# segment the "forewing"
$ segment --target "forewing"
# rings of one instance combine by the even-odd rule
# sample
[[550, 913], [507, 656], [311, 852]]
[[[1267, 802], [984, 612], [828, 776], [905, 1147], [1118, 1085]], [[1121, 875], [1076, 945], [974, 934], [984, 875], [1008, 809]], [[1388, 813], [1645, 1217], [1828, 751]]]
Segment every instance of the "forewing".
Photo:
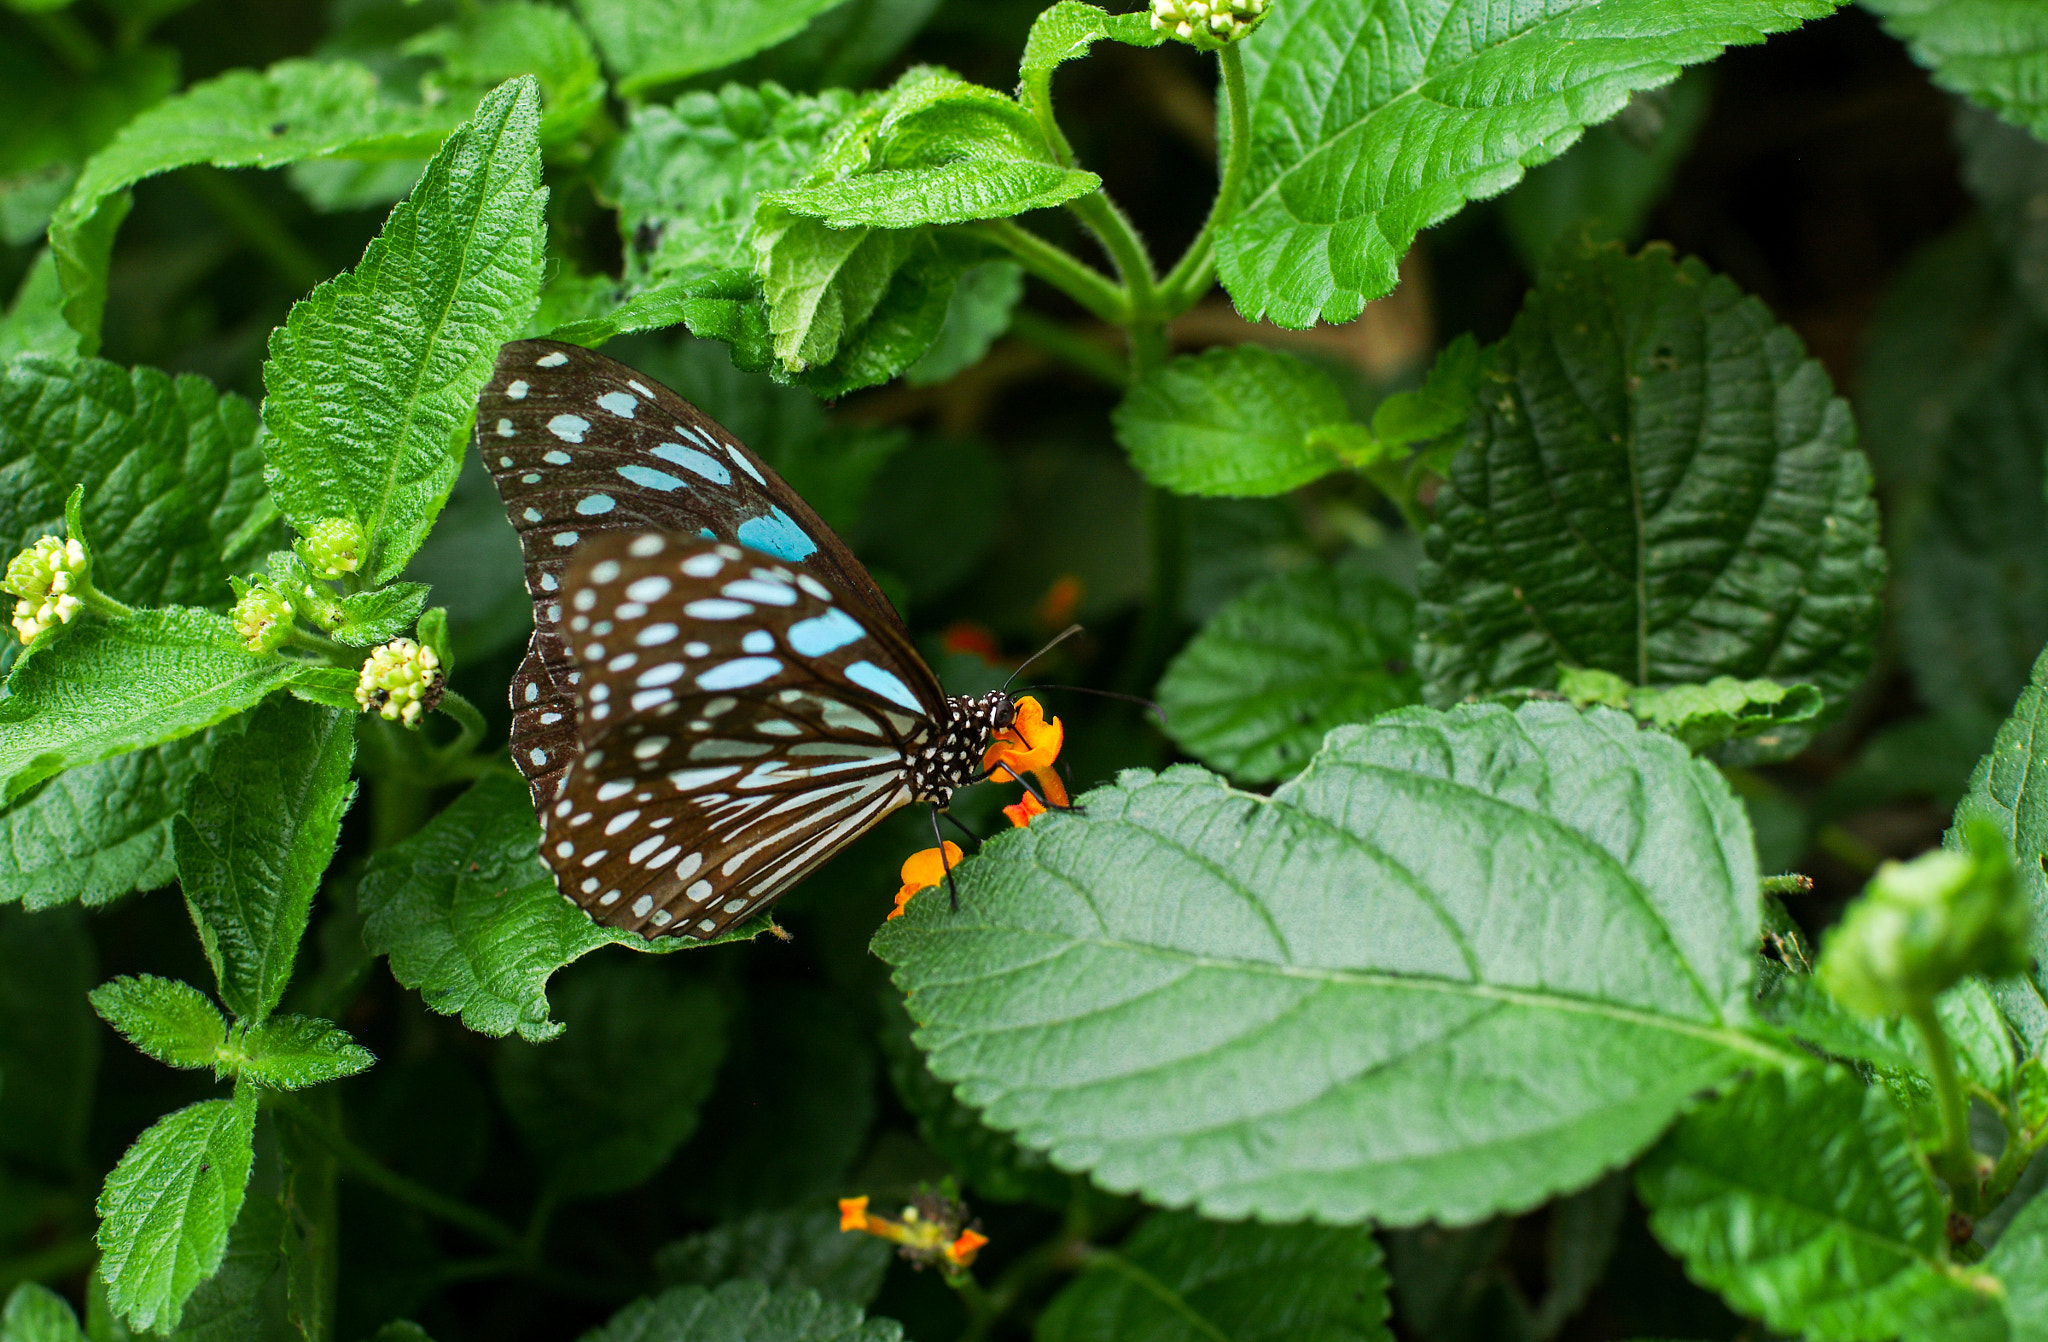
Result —
[[555, 799], [543, 813], [543, 854], [564, 892], [602, 922], [650, 935], [713, 936], [760, 909], [910, 796], [904, 759], [929, 743], [945, 704], [929, 671], [893, 629], [870, 629], [856, 603], [813, 574], [733, 546], [658, 533], [598, 536], [585, 544], [563, 579], [564, 635], [581, 678], [576, 697], [582, 728], [581, 752], [563, 772]]

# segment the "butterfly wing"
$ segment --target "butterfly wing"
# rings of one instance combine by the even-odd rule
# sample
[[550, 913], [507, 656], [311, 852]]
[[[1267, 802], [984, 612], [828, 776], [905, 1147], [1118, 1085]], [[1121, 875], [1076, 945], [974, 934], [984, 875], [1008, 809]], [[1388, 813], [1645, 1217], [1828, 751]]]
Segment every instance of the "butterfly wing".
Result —
[[583, 542], [562, 581], [567, 647], [581, 676], [577, 694], [584, 750], [562, 771], [553, 802], [543, 812], [542, 854], [564, 892], [602, 922], [643, 933], [711, 937], [762, 908], [845, 844], [912, 797], [905, 763], [931, 741], [945, 708], [937, 682], [896, 628], [870, 624], [860, 602], [813, 574], [736, 546], [662, 533], [614, 533]]
[[699, 536], [749, 547], [830, 584], [846, 608], [868, 629], [885, 630], [908, 646], [900, 618], [850, 551], [776, 473], [725, 430], [673, 392], [626, 365], [581, 347], [541, 339], [505, 344], [479, 401], [474, 438], [520, 536], [536, 624], [528, 652], [512, 683], [512, 756], [529, 781], [537, 811], [553, 802], [563, 771], [580, 750], [575, 692], [579, 676], [559, 634], [563, 575], [577, 546], [597, 535], [653, 529]]

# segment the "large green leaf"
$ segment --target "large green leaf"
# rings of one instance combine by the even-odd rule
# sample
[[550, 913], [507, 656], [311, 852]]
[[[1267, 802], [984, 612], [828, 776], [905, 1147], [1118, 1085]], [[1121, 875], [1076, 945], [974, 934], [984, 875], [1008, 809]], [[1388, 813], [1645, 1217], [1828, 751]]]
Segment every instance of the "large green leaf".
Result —
[[218, 982], [221, 1001], [241, 1019], [260, 1022], [276, 1007], [289, 981], [315, 893], [335, 850], [342, 817], [353, 799], [354, 715], [280, 695], [255, 710], [244, 733], [221, 746], [207, 772], [194, 781], [175, 825], [177, 866], [187, 903]]
[[[554, 1038], [563, 1026], [550, 1018], [545, 985], [556, 970], [601, 946], [614, 943], [662, 951], [706, 944], [673, 937], [653, 943], [597, 924], [560, 894], [538, 857], [539, 829], [526, 788], [509, 773], [490, 773], [411, 838], [372, 857], [358, 892], [369, 950], [389, 957], [393, 975], [439, 1013], [461, 1016], [466, 1027], [491, 1036], [517, 1032], [530, 1042]], [[748, 938], [763, 929], [758, 921], [741, 930]]]
[[1209, 1342], [1221, 1338], [1244, 1342], [1312, 1337], [1319, 1342], [1385, 1342], [1392, 1336], [1386, 1326], [1388, 1277], [1370, 1228], [1211, 1223], [1185, 1212], [1155, 1212], [1115, 1251], [1090, 1257], [1083, 1272], [1048, 1305], [1035, 1330], [1036, 1342]]
[[1199, 768], [1129, 773], [1080, 799], [1084, 807], [998, 837], [959, 870], [960, 911], [927, 894], [877, 934], [875, 949], [895, 967], [933, 1071], [995, 1124], [1104, 1186], [1222, 1218], [1460, 1221], [1535, 1204], [1637, 1154], [1706, 1086], [1774, 1051], [1746, 1034], [1758, 895], [1748, 822], [1721, 777], [1670, 740], [1609, 712], [1533, 704], [1402, 711], [1332, 733], [1309, 769], [1267, 797], [1235, 791]]
[[834, 6], [840, 0], [576, 0], [576, 7], [606, 57], [621, 92], [630, 95], [734, 63], [800, 32], [810, 20]]
[[1309, 760], [1329, 729], [1419, 701], [1421, 684], [1411, 668], [1413, 598], [1386, 580], [1357, 568], [1333, 567], [1277, 576], [1250, 588], [1216, 613], [1167, 669], [1157, 691], [1170, 736], [1192, 755], [1228, 775], [1250, 783], [1284, 778]]
[[1879, 15], [1889, 33], [1906, 43], [1915, 60], [1928, 69], [1936, 85], [1957, 93], [2042, 137], [2048, 138], [2048, 11], [2033, 3], [2013, 3], [2009, 0], [1862, 0], [1863, 6]]
[[603, 1326], [585, 1334], [581, 1342], [654, 1342], [658, 1339], [703, 1339], [707, 1342], [902, 1342], [902, 1328], [891, 1319], [865, 1319], [857, 1306], [841, 1301], [828, 1300], [809, 1290], [773, 1289], [759, 1282], [741, 1281], [708, 1290], [700, 1286], [678, 1286], [628, 1305]]
[[407, 201], [397, 206], [355, 270], [319, 286], [272, 332], [265, 369], [265, 446], [280, 507], [303, 533], [325, 517], [352, 513], [368, 540], [361, 572], [375, 584], [394, 578], [420, 545], [455, 482], [478, 392], [502, 343], [521, 334], [537, 301], [544, 251], [536, 82], [523, 76], [488, 95], [469, 124], [448, 138]]
[[100, 1274], [113, 1309], [135, 1329], [176, 1332], [187, 1297], [218, 1269], [243, 1200], [251, 1168], [257, 1101], [253, 1088], [238, 1085], [233, 1099], [203, 1101], [171, 1113], [140, 1135], [108, 1176], [99, 1201]]
[[2035, 745], [2048, 731], [2048, 651], [2034, 665], [2031, 681], [2020, 693], [2010, 716], [2000, 729], [1989, 753], [1979, 762], [1955, 816], [1957, 834], [1969, 819], [1988, 818], [2011, 840], [2018, 859], [2016, 867], [2033, 909], [2032, 974], [1993, 984], [2003, 1009], [2036, 1055], [2048, 1053], [2048, 754], [2037, 760]]
[[1352, 415], [1336, 382], [1319, 368], [1285, 352], [1242, 343], [1184, 357], [1154, 371], [1131, 388], [1112, 414], [1116, 434], [1136, 469], [1155, 485], [1186, 494], [1246, 497], [1282, 493], [1313, 481], [1343, 464], [1319, 431], [1336, 431], [1351, 423]]
[[1355, 319], [1366, 302], [1395, 288], [1398, 264], [1418, 231], [1452, 215], [1466, 202], [1498, 193], [1575, 142], [1583, 129], [1617, 114], [1633, 92], [1669, 83], [1683, 67], [1711, 60], [1726, 46], [1749, 43], [1831, 13], [1838, 0], [1545, 0], [1505, 7], [1450, 0], [1300, 0], [1279, 6], [1243, 45], [1251, 123], [1250, 161], [1240, 208], [1217, 239], [1219, 273], [1241, 313], [1292, 328]]
[[448, 85], [468, 86], [457, 92], [458, 105], [468, 106], [490, 86], [526, 73], [539, 80], [543, 109], [539, 137], [542, 144], [550, 147], [572, 141], [604, 107], [606, 88], [590, 37], [568, 12], [529, 0], [510, 1], [466, 11], [455, 21], [429, 30], [404, 43], [403, 53], [438, 55], [444, 63], [436, 92], [445, 93]]
[[1657, 1236], [1684, 1260], [1691, 1276], [1723, 1294], [1736, 1309], [1763, 1318], [1776, 1331], [1842, 1342], [1895, 1337], [1907, 1308], [1964, 1292], [1948, 1273], [1945, 1204], [1917, 1153], [1902, 1116], [1881, 1087], [1867, 1087], [1843, 1069], [1813, 1069], [1798, 1073], [1763, 1072], [1718, 1102], [1687, 1117], [1638, 1169], [1637, 1182]]
[[828, 1208], [795, 1208], [746, 1215], [665, 1247], [655, 1255], [655, 1270], [665, 1284], [712, 1286], [735, 1280], [755, 1280], [774, 1289], [806, 1289], [865, 1308], [878, 1293], [894, 1253], [881, 1238], [843, 1232], [836, 1214]]
[[[1567, 253], [1530, 294], [1510, 333], [1494, 351], [1469, 442], [1458, 453], [1426, 539], [1428, 558], [1419, 574], [1418, 659], [1431, 703], [1517, 687], [1551, 689], [1561, 665], [1605, 670], [1639, 686], [1706, 681], [1718, 675], [1812, 682], [1837, 706], [1867, 671], [1884, 570], [1867, 463], [1856, 449], [1850, 414], [1795, 336], [1728, 280], [1656, 247], [1632, 257], [1611, 246]], [[1791, 754], [1811, 728], [1776, 731], [1773, 754]]]
[[4, 1311], [0, 1311], [0, 1342], [87, 1342], [87, 1338], [68, 1302], [54, 1292], [34, 1282], [27, 1282], [16, 1287], [7, 1298]]
[[23, 356], [0, 368], [0, 542], [10, 553], [41, 535], [63, 533], [65, 504], [74, 487], [85, 485], [86, 538], [94, 549], [94, 585], [117, 599], [137, 604], [225, 605], [233, 598], [225, 579], [264, 547], [275, 512], [265, 488], [255, 408], [238, 395], [219, 392], [202, 378], [99, 362]]
[[725, 1007], [710, 983], [679, 978], [672, 968], [651, 961], [608, 958], [585, 965], [566, 977], [557, 994], [566, 1037], [544, 1044], [507, 1040], [497, 1050], [497, 1080], [506, 1108], [544, 1167], [551, 1193], [566, 1197], [607, 1195], [638, 1185], [659, 1170], [697, 1127], [700, 1110], [726, 1049]]
[[425, 107], [385, 99], [372, 72], [354, 63], [288, 60], [260, 72], [236, 69], [162, 102], [128, 122], [110, 143], [90, 160], [51, 223], [50, 236], [66, 295], [66, 316], [86, 340], [88, 351], [97, 346], [113, 237], [128, 209], [128, 189], [148, 176], [200, 162], [223, 167], [273, 167], [311, 158], [341, 157], [372, 160], [416, 157], [429, 151], [461, 116], [460, 106]]
[[309, 664], [247, 651], [227, 618], [210, 612], [174, 607], [137, 612], [113, 621], [86, 615], [41, 636], [16, 665], [7, 683], [10, 694], [0, 700], [0, 802], [14, 802], [31, 786], [64, 770], [193, 734], [246, 709], [295, 679]]

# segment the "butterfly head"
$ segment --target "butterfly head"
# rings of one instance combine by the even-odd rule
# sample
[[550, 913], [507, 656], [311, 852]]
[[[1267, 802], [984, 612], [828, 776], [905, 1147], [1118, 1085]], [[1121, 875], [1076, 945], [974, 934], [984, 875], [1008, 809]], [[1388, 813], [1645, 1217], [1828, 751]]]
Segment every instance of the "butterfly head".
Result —
[[1006, 691], [998, 690], [979, 696], [955, 696], [946, 700], [947, 716], [930, 745], [909, 760], [910, 785], [915, 800], [945, 806], [957, 788], [981, 781], [986, 775], [984, 758], [997, 733], [1011, 726], [1018, 717], [1015, 702]]

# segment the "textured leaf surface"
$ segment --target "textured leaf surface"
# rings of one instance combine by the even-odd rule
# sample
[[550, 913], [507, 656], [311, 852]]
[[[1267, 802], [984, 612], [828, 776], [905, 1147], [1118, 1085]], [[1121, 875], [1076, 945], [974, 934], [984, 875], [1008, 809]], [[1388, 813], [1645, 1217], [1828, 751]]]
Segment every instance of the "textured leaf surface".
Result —
[[1725, 46], [1750, 43], [1834, 11], [1836, 0], [1545, 0], [1507, 7], [1456, 0], [1315, 0], [1278, 7], [1243, 47], [1253, 142], [1241, 209], [1217, 239], [1219, 274], [1241, 313], [1289, 327], [1355, 319], [1367, 301], [1393, 291], [1400, 261], [1418, 231], [1455, 213], [1465, 202], [1496, 194], [1572, 144], [1584, 128], [1616, 114], [1634, 91], [1666, 85], [1686, 66], [1712, 60]]
[[1808, 684], [1787, 685], [1769, 679], [1741, 680], [1723, 675], [1701, 683], [1659, 687], [1636, 687], [1606, 671], [1564, 668], [1559, 677], [1559, 691], [1578, 705], [1597, 703], [1631, 713], [1641, 721], [1678, 739], [1695, 751], [1754, 736], [1765, 749], [1776, 750], [1781, 743], [1775, 734], [1818, 717], [1825, 706], [1820, 690]]
[[[1561, 664], [1609, 671], [1639, 686], [1699, 682], [1721, 675], [1814, 683], [1836, 705], [1866, 673], [1884, 570], [1868, 473], [1848, 411], [1794, 335], [1727, 280], [1655, 247], [1631, 258], [1616, 248], [1591, 248], [1544, 276], [1494, 356], [1471, 435], [1439, 497], [1418, 582], [1418, 661], [1431, 703], [1517, 687], [1551, 688]], [[1796, 750], [1803, 733], [1785, 729], [1775, 754]]]
[[2033, 908], [2033, 935], [2030, 947], [2036, 966], [2030, 975], [1993, 983], [2001, 1006], [2035, 1055], [2048, 1053], [2048, 864], [2048, 776], [2048, 755], [2037, 751], [2037, 742], [2048, 738], [2048, 652], [2044, 652], [2033, 668], [2031, 682], [2020, 693], [2011, 714], [1999, 730], [1990, 752], [1979, 762], [1955, 815], [1957, 832], [1969, 820], [1980, 817], [1993, 821], [2014, 845], [2019, 877]]
[[221, 999], [238, 1017], [259, 1022], [275, 1008], [288, 982], [320, 880], [335, 850], [342, 818], [353, 798], [354, 721], [339, 710], [279, 696], [258, 707], [243, 734], [226, 742], [187, 793], [184, 813], [175, 820], [177, 866], [184, 894], [218, 982]]
[[2041, 1342], [2048, 1337], [2048, 1197], [2037, 1192], [2012, 1220], [1976, 1271], [1997, 1284], [1994, 1290], [1983, 1284], [1968, 1297], [1957, 1291], [1935, 1298], [1915, 1312], [1917, 1317], [1906, 1326], [1907, 1335], [1952, 1338], [1959, 1342]]
[[546, 1169], [550, 1188], [559, 1196], [602, 1196], [641, 1184], [662, 1167], [697, 1127], [699, 1107], [710, 1090], [726, 1047], [724, 1005], [709, 982], [678, 978], [672, 969], [652, 961], [604, 958], [568, 974], [557, 995], [566, 1036], [545, 1044], [506, 1040], [497, 1053], [497, 1083], [509, 1113]]
[[0, 542], [11, 552], [46, 534], [62, 534], [65, 502], [76, 485], [86, 486], [87, 539], [94, 550], [94, 585], [119, 600], [133, 604], [225, 605], [233, 599], [225, 580], [264, 540], [265, 525], [274, 515], [263, 480], [255, 407], [191, 374], [171, 377], [153, 368], [126, 369], [105, 362], [26, 357], [0, 368]]
[[2048, 138], [2048, 11], [2035, 4], [2014, 4], [2001, 0], [1863, 0], [1863, 6], [1879, 15], [1887, 31], [1906, 44], [1914, 59], [1928, 70], [1936, 85], [1961, 95], [2041, 137]]
[[439, 1013], [460, 1016], [467, 1028], [495, 1036], [516, 1031], [528, 1041], [550, 1040], [563, 1028], [549, 1016], [546, 984], [556, 970], [596, 948], [617, 942], [659, 952], [704, 944], [671, 937], [655, 944], [599, 926], [560, 894], [538, 856], [539, 828], [523, 783], [508, 773], [487, 775], [410, 839], [372, 857], [359, 892], [368, 949], [389, 956], [393, 975]]
[[173, 608], [143, 611], [112, 621], [85, 616], [42, 637], [15, 666], [7, 684], [11, 693], [0, 701], [0, 800], [14, 800], [35, 783], [67, 769], [195, 733], [249, 707], [290, 682], [304, 664], [246, 651], [227, 618], [205, 611]]
[[0, 1314], [0, 1342], [86, 1342], [86, 1335], [67, 1301], [56, 1293], [34, 1282], [26, 1282], [14, 1288]]
[[248, 1027], [238, 1026], [233, 1044], [239, 1053], [237, 1073], [266, 1086], [286, 1090], [298, 1089], [361, 1073], [372, 1065], [375, 1057], [337, 1024], [321, 1018], [279, 1014]]
[[356, 269], [316, 288], [272, 334], [265, 369], [265, 445], [280, 506], [302, 533], [323, 518], [351, 511], [369, 540], [362, 573], [379, 585], [395, 576], [419, 547], [454, 483], [476, 399], [502, 343], [521, 334], [537, 300], [543, 255], [542, 188], [539, 183], [538, 102], [535, 81], [525, 77], [502, 86], [481, 102], [471, 123], [449, 137], [408, 199], [395, 208]]
[[1248, 782], [1274, 781], [1295, 771], [1314, 754], [1327, 730], [1420, 701], [1420, 683], [1411, 666], [1413, 598], [1382, 578], [1356, 569], [1328, 568], [1278, 576], [1256, 585], [1219, 610], [1170, 665], [1157, 690], [1169, 734], [1192, 756], [1233, 777]]
[[696, 1286], [678, 1286], [628, 1305], [603, 1326], [584, 1335], [583, 1342], [664, 1342], [668, 1339], [690, 1339], [694, 1342], [902, 1342], [902, 1327], [890, 1319], [865, 1319], [858, 1308], [845, 1302], [827, 1300], [808, 1290], [772, 1289], [758, 1282], [734, 1282], [710, 1290]]
[[254, 1091], [238, 1086], [234, 1100], [205, 1100], [164, 1117], [137, 1138], [108, 1177], [99, 1200], [100, 1277], [105, 1281], [111, 1307], [135, 1329], [175, 1332], [188, 1296], [219, 1268], [250, 1175], [257, 1104]]
[[1036, 1329], [1036, 1342], [1208, 1342], [1225, 1337], [1235, 1342], [1312, 1337], [1321, 1342], [1379, 1342], [1388, 1338], [1388, 1280], [1379, 1246], [1369, 1228], [1304, 1225], [1216, 1224], [1183, 1212], [1154, 1213], [1112, 1254], [1098, 1257], [1049, 1304]]
[[148, 890], [167, 884], [175, 875], [171, 822], [192, 779], [202, 771], [211, 754], [214, 734], [200, 733], [155, 748], [140, 750], [62, 773], [29, 799], [0, 814], [0, 903], [19, 902], [32, 912], [75, 900], [89, 907], [107, 902], [133, 890]]
[[51, 241], [67, 297], [66, 316], [96, 347], [113, 236], [127, 210], [125, 191], [146, 177], [199, 162], [225, 167], [273, 167], [314, 157], [409, 158], [429, 152], [460, 115], [460, 107], [425, 108], [384, 99], [374, 73], [354, 63], [289, 60], [263, 71], [235, 70], [163, 101], [128, 122], [110, 143], [89, 161], [51, 224]]
[[1036, 16], [1029, 33], [1020, 65], [1019, 101], [1043, 122], [1052, 120], [1051, 80], [1059, 64], [1085, 56], [1096, 41], [1110, 40], [1141, 47], [1156, 46], [1167, 38], [1152, 28], [1147, 13], [1111, 15], [1096, 5], [1077, 0], [1058, 0]]
[[888, 1243], [875, 1237], [843, 1232], [833, 1211], [806, 1208], [754, 1213], [667, 1246], [656, 1254], [656, 1273], [668, 1284], [712, 1286], [740, 1279], [757, 1281], [775, 1290], [802, 1289], [865, 1308], [876, 1296], [894, 1254]]
[[1458, 1221], [1534, 1204], [1640, 1152], [1695, 1094], [1753, 1058], [1748, 1021], [1749, 948], [1760, 918], [1748, 823], [1718, 773], [1621, 716], [1537, 705], [1401, 711], [1333, 733], [1310, 768], [1268, 797], [1234, 791], [1196, 767], [1136, 772], [1082, 798], [1086, 814], [1056, 815], [997, 838], [960, 870], [961, 911], [925, 896], [875, 938], [909, 999], [932, 1070], [995, 1124], [1105, 1187], [1222, 1218]]
[[931, 348], [905, 371], [905, 379], [913, 387], [943, 382], [980, 362], [996, 339], [1006, 332], [1025, 288], [1023, 268], [1009, 261], [990, 261], [974, 266], [961, 275], [950, 298], [943, 327]]
[[1113, 414], [1113, 425], [1135, 468], [1152, 483], [1181, 493], [1245, 497], [1281, 493], [1328, 474], [1342, 462], [1311, 434], [1350, 423], [1351, 415], [1339, 388], [1327, 374], [1293, 355], [1260, 346], [1240, 343], [1177, 359], [1133, 386]]
[[1962, 1291], [1947, 1275], [1946, 1214], [1941, 1195], [1917, 1156], [1902, 1116], [1881, 1087], [1867, 1087], [1844, 1069], [1761, 1073], [1718, 1102], [1687, 1117], [1638, 1169], [1637, 1182], [1657, 1237], [1684, 1261], [1690, 1276], [1722, 1294], [1738, 1310], [1761, 1317], [1777, 1330], [1819, 1339], [1879, 1339], [1894, 1336], [1907, 1307]]
[[62, 316], [62, 294], [52, 254], [45, 248], [32, 263], [17, 287], [4, 318], [0, 318], [0, 360], [10, 360], [21, 354], [40, 354], [69, 359], [79, 352], [79, 337]]
[[840, 0], [576, 0], [576, 9], [592, 33], [616, 77], [620, 92], [629, 95], [728, 65], [798, 34], [811, 19], [833, 7]]
[[528, 0], [513, 0], [463, 13], [455, 22], [439, 26], [405, 42], [403, 54], [432, 54], [442, 58], [441, 84], [469, 85], [474, 91], [458, 105], [467, 106], [489, 87], [522, 74], [533, 74], [540, 83], [543, 113], [539, 134], [542, 145], [569, 143], [604, 106], [605, 85], [591, 38], [568, 12]]
[[136, 1048], [168, 1066], [183, 1068], [211, 1067], [218, 1063], [227, 1037], [227, 1025], [219, 1010], [203, 992], [189, 984], [152, 975], [115, 978], [93, 990], [91, 1000], [94, 1010]]

